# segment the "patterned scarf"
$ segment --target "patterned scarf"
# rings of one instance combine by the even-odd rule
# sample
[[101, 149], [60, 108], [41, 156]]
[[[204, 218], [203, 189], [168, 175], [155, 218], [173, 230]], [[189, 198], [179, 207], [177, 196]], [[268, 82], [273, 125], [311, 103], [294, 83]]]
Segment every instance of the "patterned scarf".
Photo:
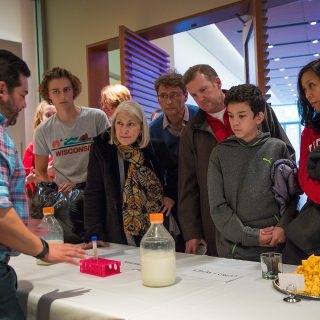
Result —
[[125, 233], [135, 236], [143, 236], [149, 227], [150, 223], [147, 214], [153, 212], [160, 212], [162, 204], [163, 189], [161, 184], [155, 173], [150, 169], [143, 165], [144, 161], [143, 155], [139, 147], [135, 145], [125, 146], [118, 144], [117, 145], [118, 150], [122, 158], [130, 163], [127, 176], [123, 190], [123, 220]]

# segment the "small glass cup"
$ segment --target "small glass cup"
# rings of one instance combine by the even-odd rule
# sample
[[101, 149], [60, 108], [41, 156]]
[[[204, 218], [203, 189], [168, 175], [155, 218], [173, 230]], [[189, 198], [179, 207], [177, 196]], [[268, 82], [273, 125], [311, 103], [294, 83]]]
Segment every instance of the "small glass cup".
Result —
[[262, 273], [262, 277], [265, 279], [277, 279], [278, 277], [278, 273], [279, 273], [283, 272], [282, 255], [281, 253], [269, 252], [265, 253], [260, 254], [261, 265]]

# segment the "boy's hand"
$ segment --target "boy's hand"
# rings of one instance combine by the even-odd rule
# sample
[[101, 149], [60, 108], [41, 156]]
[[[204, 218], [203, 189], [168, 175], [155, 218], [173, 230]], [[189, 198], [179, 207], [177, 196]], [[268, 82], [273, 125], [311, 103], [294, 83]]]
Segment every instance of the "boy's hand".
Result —
[[268, 247], [270, 246], [270, 242], [272, 238], [272, 231], [268, 230], [270, 229], [269, 228], [274, 228], [275, 227], [269, 227], [264, 229], [260, 229], [259, 240], [259, 246], [264, 247]]
[[51, 160], [48, 164], [47, 173], [49, 177], [55, 177], [55, 169], [53, 164], [53, 160]]
[[275, 227], [272, 233], [272, 238], [270, 242], [270, 246], [273, 247], [275, 247], [282, 243], [285, 243], [286, 241], [285, 233], [283, 228], [279, 227]]
[[273, 226], [269, 226], [271, 227], [267, 227], [263, 229], [260, 229], [260, 233], [265, 235], [272, 234], [273, 231], [275, 227]]
[[62, 192], [71, 191], [75, 186], [76, 185], [70, 182], [67, 182], [60, 184], [58, 190], [60, 192]]

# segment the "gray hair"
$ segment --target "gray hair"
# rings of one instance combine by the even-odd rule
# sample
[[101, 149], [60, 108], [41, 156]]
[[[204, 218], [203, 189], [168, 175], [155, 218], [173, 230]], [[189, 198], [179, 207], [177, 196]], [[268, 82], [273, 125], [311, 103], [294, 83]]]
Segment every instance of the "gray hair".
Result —
[[149, 127], [142, 106], [136, 102], [132, 101], [125, 101], [121, 103], [120, 103], [116, 109], [114, 114], [111, 127], [110, 144], [114, 144], [118, 142], [118, 140], [116, 136], [115, 127], [116, 120], [119, 113], [125, 113], [129, 115], [130, 116], [134, 117], [141, 126], [142, 131], [141, 138], [139, 142], [139, 147], [142, 148], [146, 147], [149, 143], [150, 142]]

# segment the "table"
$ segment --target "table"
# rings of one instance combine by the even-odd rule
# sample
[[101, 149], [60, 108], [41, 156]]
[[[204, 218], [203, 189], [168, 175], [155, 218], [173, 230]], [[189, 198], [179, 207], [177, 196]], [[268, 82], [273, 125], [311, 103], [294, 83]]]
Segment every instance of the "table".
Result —
[[[304, 318], [313, 319], [319, 319], [320, 301], [304, 300], [295, 304], [291, 304], [283, 302], [284, 295], [273, 288], [270, 280], [261, 279], [260, 263], [187, 254], [177, 253], [177, 281], [173, 286], [162, 288], [150, 288], [142, 285], [140, 276], [139, 253], [139, 248], [110, 243], [110, 247], [99, 250], [100, 256], [121, 261], [121, 274], [103, 278], [80, 273], [77, 266], [62, 264], [47, 266], [37, 266], [34, 258], [23, 255], [10, 259], [10, 263], [15, 269], [18, 275], [18, 295], [23, 308], [26, 312], [28, 319], [73, 320], [92, 319], [97, 320], [114, 319], [147, 320], [166, 319], [233, 319], [262, 320], [279, 319], [300, 320]], [[284, 269], [285, 273], [291, 271], [296, 267], [287, 265]], [[209, 270], [216, 271], [209, 275]]]

